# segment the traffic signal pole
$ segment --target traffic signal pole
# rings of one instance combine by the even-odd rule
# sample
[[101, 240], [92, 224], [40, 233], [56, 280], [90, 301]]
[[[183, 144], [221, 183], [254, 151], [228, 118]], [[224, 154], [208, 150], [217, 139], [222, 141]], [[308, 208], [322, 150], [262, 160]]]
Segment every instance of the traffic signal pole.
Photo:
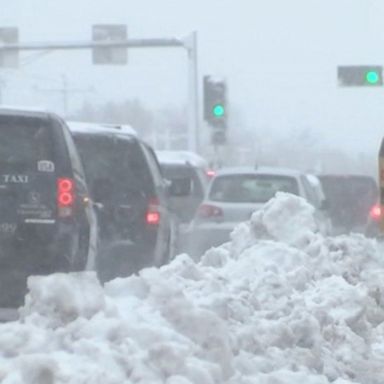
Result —
[[181, 47], [186, 49], [188, 54], [188, 74], [189, 78], [188, 103], [188, 149], [197, 153], [198, 149], [199, 117], [198, 113], [198, 79], [197, 56], [197, 32], [193, 32], [188, 36], [183, 39], [167, 38], [133, 39], [109, 41], [91, 41], [69, 42], [47, 42], [8, 44], [0, 43], [0, 54], [5, 54], [5, 52], [47, 50], [77, 50], [99, 48], [158, 48]]
[[198, 92], [198, 68], [197, 45], [197, 33], [195, 30], [190, 36], [185, 39], [185, 46], [188, 50], [189, 68], [189, 94], [190, 108], [188, 109], [189, 113], [189, 121], [188, 125], [189, 129], [188, 140], [188, 148], [194, 152], [198, 152], [199, 144], [199, 125]]

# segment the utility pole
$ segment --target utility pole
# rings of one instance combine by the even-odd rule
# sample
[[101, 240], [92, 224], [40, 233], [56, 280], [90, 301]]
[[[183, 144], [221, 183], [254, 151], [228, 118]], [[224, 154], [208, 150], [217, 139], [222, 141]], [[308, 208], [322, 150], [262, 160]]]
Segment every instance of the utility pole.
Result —
[[0, 104], [3, 104], [3, 99], [4, 93], [3, 95], [3, 90], [5, 87], [5, 80], [2, 79], [0, 75]]
[[64, 112], [64, 116], [67, 117], [68, 115], [68, 83], [66, 75], [62, 75], [62, 86], [63, 84], [62, 90], [63, 106]]
[[91, 89], [85, 90], [87, 89], [74, 88], [70, 88], [69, 85], [68, 81], [67, 76], [63, 74], [62, 77], [62, 87], [58, 88], [47, 89], [43, 89], [35, 88], [35, 90], [39, 92], [50, 93], [58, 93], [60, 94], [62, 99], [63, 113], [64, 117], [68, 117], [69, 107], [68, 109], [69, 103], [69, 95], [72, 93], [84, 93], [91, 92]]
[[197, 152], [199, 148], [199, 121], [198, 98], [198, 72], [197, 49], [197, 32], [195, 31], [189, 36], [185, 40], [185, 46], [188, 50], [189, 68], [189, 99], [190, 105], [188, 110], [189, 112], [189, 123], [188, 146], [191, 151]]

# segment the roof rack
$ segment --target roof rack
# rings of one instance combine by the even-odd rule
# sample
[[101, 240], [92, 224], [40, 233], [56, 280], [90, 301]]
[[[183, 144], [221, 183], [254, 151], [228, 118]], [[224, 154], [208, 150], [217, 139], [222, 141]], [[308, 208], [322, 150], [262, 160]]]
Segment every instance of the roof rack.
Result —
[[84, 132], [85, 131], [101, 131], [108, 132], [110, 129], [117, 130], [122, 133], [129, 134], [129, 135], [138, 136], [137, 132], [130, 125], [124, 124], [99, 123], [89, 122], [66, 121], [71, 130]]

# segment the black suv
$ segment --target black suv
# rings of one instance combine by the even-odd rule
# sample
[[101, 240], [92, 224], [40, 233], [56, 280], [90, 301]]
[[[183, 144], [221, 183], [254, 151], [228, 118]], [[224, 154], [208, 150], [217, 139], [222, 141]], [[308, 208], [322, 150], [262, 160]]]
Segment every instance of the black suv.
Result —
[[378, 188], [375, 179], [369, 176], [352, 174], [345, 175], [329, 174], [317, 175], [321, 182], [328, 205], [330, 216], [332, 220], [335, 234], [354, 232], [364, 232], [366, 228], [369, 215], [371, 210], [378, 201]]
[[160, 168], [153, 150], [136, 136], [135, 131], [114, 126], [107, 126], [98, 124], [69, 122], [69, 126], [83, 162], [92, 197], [95, 202], [99, 206], [100, 244], [100, 250], [97, 260], [99, 275], [102, 282], [118, 276], [126, 276], [137, 271], [146, 266], [159, 266], [165, 264], [173, 255], [176, 243], [177, 230], [175, 217], [169, 210], [167, 195], [172, 188], [168, 187], [162, 176]]
[[0, 293], [0, 307], [15, 307], [21, 304], [26, 290], [26, 279], [29, 275], [82, 270], [94, 268], [97, 242], [97, 219], [89, 197], [81, 162], [67, 126], [61, 118], [52, 113], [4, 108], [0, 108]]

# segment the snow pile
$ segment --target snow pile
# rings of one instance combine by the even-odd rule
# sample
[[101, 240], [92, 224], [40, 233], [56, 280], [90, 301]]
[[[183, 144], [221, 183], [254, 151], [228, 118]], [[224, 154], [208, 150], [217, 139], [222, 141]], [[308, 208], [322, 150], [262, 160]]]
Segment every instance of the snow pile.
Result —
[[181, 255], [169, 265], [159, 269], [146, 269], [138, 276], [114, 280], [102, 288], [92, 274], [57, 275], [31, 278], [25, 307], [21, 311], [21, 321], [0, 325], [0, 382], [6, 384], [96, 383], [111, 384], [129, 383], [152, 384], [295, 384], [299, 383], [316, 384], [381, 383], [384, 376], [384, 265], [375, 243], [358, 235], [326, 239], [315, 232], [312, 208], [299, 197], [280, 194], [252, 216], [252, 220], [237, 227], [229, 243], [207, 252], [198, 265], [186, 255]]

